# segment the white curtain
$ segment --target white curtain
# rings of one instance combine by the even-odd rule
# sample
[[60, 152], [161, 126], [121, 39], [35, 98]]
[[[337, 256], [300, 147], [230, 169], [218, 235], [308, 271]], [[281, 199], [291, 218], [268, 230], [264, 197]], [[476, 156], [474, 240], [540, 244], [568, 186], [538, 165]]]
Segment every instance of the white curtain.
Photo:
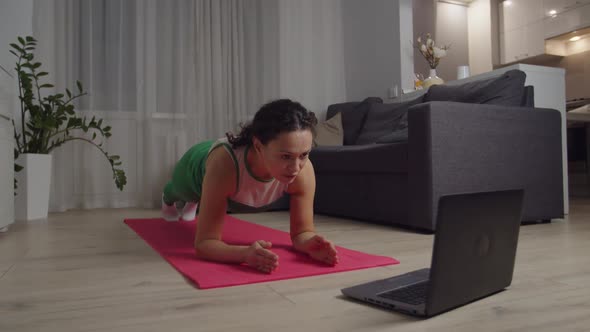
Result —
[[280, 96], [303, 101], [305, 106], [318, 114], [319, 118], [323, 120], [327, 106], [333, 103], [346, 101], [343, 36], [342, 31], [342, 15], [341, 0], [279, 0], [280, 56]]
[[190, 146], [198, 141], [220, 137], [228, 130], [237, 131], [239, 123], [248, 121], [261, 104], [278, 97], [290, 97], [322, 115], [328, 104], [345, 100], [340, 0], [311, 1], [265, 0], [148, 0], [144, 1], [118, 0], [37, 0], [34, 4], [34, 34], [39, 41], [37, 53], [57, 90], [72, 89], [76, 80], [80, 80], [89, 94], [76, 105], [81, 115], [90, 117], [96, 115], [113, 127], [113, 135], [103, 146], [108, 153], [120, 155], [127, 178], [127, 185], [122, 192], [115, 188], [108, 163], [99, 151], [84, 143], [64, 145], [54, 153], [50, 211], [61, 211], [72, 208], [123, 207], [158, 207], [162, 189], [175, 163]]

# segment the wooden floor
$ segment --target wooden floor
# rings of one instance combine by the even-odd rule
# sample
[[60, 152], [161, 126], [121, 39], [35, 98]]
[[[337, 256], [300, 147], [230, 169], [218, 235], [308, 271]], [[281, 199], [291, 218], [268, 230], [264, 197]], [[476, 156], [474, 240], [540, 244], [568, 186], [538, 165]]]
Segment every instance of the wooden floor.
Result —
[[[209, 290], [198, 290], [186, 282], [179, 274], [122, 222], [123, 218], [156, 217], [160, 213], [154, 210], [120, 209], [73, 211], [52, 215], [44, 222], [17, 223], [6, 233], [0, 235], [0, 332], [29, 331], [142, 331], [172, 332], [181, 331], [510, 331], [590, 331], [590, 199], [572, 199], [569, 218], [544, 224], [522, 226], [513, 283], [508, 290], [433, 318], [422, 320], [349, 301], [340, 295], [340, 288], [409, 271], [429, 265], [433, 236], [413, 233], [406, 230], [322, 216], [316, 218], [317, 229], [341, 246], [372, 253], [391, 256], [401, 260], [400, 265], [313, 277]], [[238, 217], [282, 230], [288, 230], [288, 215], [284, 212], [237, 216]]]

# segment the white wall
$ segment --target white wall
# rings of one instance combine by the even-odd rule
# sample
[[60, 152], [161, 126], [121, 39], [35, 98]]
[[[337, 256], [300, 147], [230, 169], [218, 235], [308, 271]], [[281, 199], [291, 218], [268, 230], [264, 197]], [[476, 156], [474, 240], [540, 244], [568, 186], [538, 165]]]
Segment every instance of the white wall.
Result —
[[[412, 2], [413, 8], [413, 38], [412, 42], [416, 41], [417, 37], [425, 35], [426, 33], [430, 33], [436, 41], [436, 31], [435, 27], [436, 17], [437, 0], [415, 0]], [[430, 69], [428, 63], [424, 58], [419, 51], [415, 50], [414, 55], [414, 71], [426, 77], [427, 77]]]
[[9, 48], [9, 44], [15, 42], [18, 36], [32, 35], [33, 0], [20, 0], [18, 1], [3, 1], [0, 5], [0, 65], [7, 69], [7, 66], [12, 69], [14, 56], [8, 52]]
[[280, 0], [278, 8], [278, 34], [274, 37], [278, 40], [279, 50], [279, 63], [278, 72], [280, 91], [280, 97], [292, 98], [301, 102], [321, 119], [325, 118], [325, 111], [330, 104], [347, 101], [344, 54], [344, 42], [342, 12], [342, 4], [340, 0], [321, 1], [311, 0]]
[[[348, 101], [361, 100], [370, 96], [377, 96], [386, 100], [389, 96], [389, 89], [397, 86], [399, 93], [401, 88], [413, 85], [413, 79], [406, 74], [412, 71], [413, 65], [413, 59], [410, 41], [412, 37], [411, 0], [366, 0], [362, 1], [354, 0], [342, 0], [344, 47], [344, 54], [346, 89], [346, 96]], [[402, 71], [402, 67], [411, 69]], [[405, 16], [402, 20], [401, 15]]]
[[[475, 75], [493, 70], [493, 65], [499, 56], [497, 41], [498, 36], [494, 29], [497, 29], [497, 0], [475, 0], [467, 6], [429, 0], [414, 0], [413, 4], [414, 28], [414, 39], [420, 34], [431, 33], [437, 44], [452, 44], [447, 58], [442, 59], [437, 69], [438, 75], [447, 81], [455, 80], [457, 65], [469, 65], [471, 74]], [[428, 76], [428, 65], [420, 53], [416, 52], [414, 56], [414, 67], [416, 72]]]
[[[9, 44], [17, 42], [17, 36], [23, 36], [32, 35], [33, 0], [20, 0], [18, 1], [3, 1], [0, 5], [0, 64], [5, 70], [0, 69], [0, 113], [9, 116], [13, 115], [17, 88], [16, 84], [16, 75], [14, 71], [14, 65], [17, 59], [9, 52], [10, 48]], [[4, 70], [8, 71], [13, 75], [12, 79]]]
[[7, 119], [14, 117], [17, 98], [17, 80], [14, 65], [16, 58], [9, 52], [10, 48], [9, 44], [16, 42], [18, 36], [32, 35], [32, 28], [33, 0], [23, 0], [19, 1], [1, 1], [0, 6], [0, 64], [2, 68], [0, 72], [0, 116], [0, 166], [0, 229], [14, 222], [14, 194], [13, 190], [14, 176], [13, 153], [14, 145], [12, 136], [13, 132], [12, 124]]
[[470, 5], [468, 9], [468, 36], [469, 62], [470, 70], [472, 75], [488, 72], [492, 70], [492, 36], [491, 31], [492, 27], [491, 18], [491, 0], [475, 0]]
[[401, 71], [400, 75], [401, 83], [401, 87], [402, 91], [410, 91], [414, 89], [414, 67], [413, 63], [414, 59], [414, 49], [412, 43], [412, 36], [414, 35], [413, 28], [413, 4], [411, 0], [400, 0], [399, 3], [400, 8], [399, 11], [399, 31], [400, 29], [399, 40], [400, 65]]
[[451, 49], [447, 52], [447, 56], [441, 60], [437, 69], [437, 75], [447, 81], [455, 80], [457, 77], [457, 66], [469, 64], [469, 55], [467, 13], [468, 9], [466, 6], [447, 3], [442, 2], [438, 2], [436, 16], [436, 31], [435, 38], [436, 44], [451, 44]]

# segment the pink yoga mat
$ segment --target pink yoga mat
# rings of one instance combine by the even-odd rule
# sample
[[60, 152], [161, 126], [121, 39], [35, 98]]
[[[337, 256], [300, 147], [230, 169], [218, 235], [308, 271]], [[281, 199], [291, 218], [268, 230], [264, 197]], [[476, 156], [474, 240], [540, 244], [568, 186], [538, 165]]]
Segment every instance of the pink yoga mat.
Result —
[[248, 245], [257, 240], [266, 240], [272, 242], [272, 251], [279, 256], [279, 267], [270, 274], [259, 272], [245, 265], [219, 263], [206, 261], [196, 258], [193, 247], [195, 228], [196, 222], [168, 222], [161, 219], [126, 219], [125, 223], [138, 234], [167, 261], [182, 274], [202, 289], [240, 285], [340, 272], [400, 263], [393, 258], [367, 254], [337, 246], [340, 262], [334, 268], [315, 261], [303, 253], [294, 251], [288, 233], [234, 218], [230, 216], [226, 216], [222, 238], [226, 243], [238, 245]]

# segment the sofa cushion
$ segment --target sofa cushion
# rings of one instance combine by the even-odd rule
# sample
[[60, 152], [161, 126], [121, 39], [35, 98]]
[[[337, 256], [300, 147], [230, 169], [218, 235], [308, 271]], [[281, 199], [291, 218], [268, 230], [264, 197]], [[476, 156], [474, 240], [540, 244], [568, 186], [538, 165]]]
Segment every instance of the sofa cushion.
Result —
[[337, 113], [337, 114], [326, 121], [318, 123], [315, 128], [314, 146], [339, 146], [343, 145], [343, 137], [342, 118], [341, 113]]
[[379, 173], [404, 173], [408, 171], [408, 142], [401, 143], [340, 146], [319, 146], [312, 149], [309, 157], [314, 166], [314, 170], [316, 174], [327, 173], [347, 173], [356, 174]]
[[407, 128], [400, 129], [380, 137], [377, 139], [376, 143], [380, 144], [384, 143], [388, 143], [403, 142], [408, 140], [408, 128], [406, 127]]
[[522, 71], [518, 70], [511, 70], [504, 73], [498, 77], [466, 83], [459, 85], [435, 85], [430, 87], [424, 98], [423, 102], [436, 101], [451, 101], [467, 103], [488, 104], [511, 106], [522, 106], [524, 91], [524, 83], [527, 75]]
[[370, 97], [360, 102], [351, 102], [335, 104], [329, 106], [327, 112], [327, 119], [329, 119], [338, 113], [341, 113], [342, 117], [342, 125], [344, 133], [343, 140], [344, 145], [351, 145], [355, 143], [366, 118], [370, 105], [376, 103], [382, 103], [382, 99], [377, 97]]
[[407, 112], [410, 107], [421, 102], [422, 97], [400, 103], [378, 104], [371, 104], [367, 117], [355, 144], [359, 145], [366, 144], [376, 143], [380, 138], [391, 134], [398, 130], [403, 129], [407, 127]]

